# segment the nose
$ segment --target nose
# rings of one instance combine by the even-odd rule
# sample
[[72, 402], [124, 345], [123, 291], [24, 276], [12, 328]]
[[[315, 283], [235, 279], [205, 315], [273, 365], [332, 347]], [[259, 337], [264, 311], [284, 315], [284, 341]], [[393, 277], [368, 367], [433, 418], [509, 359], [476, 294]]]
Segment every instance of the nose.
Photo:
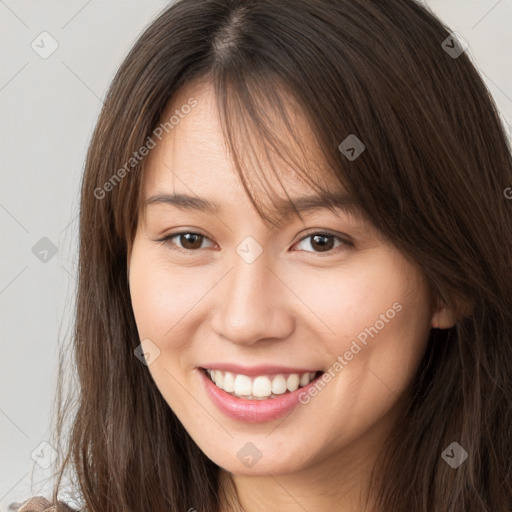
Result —
[[269, 264], [268, 260], [264, 253], [250, 264], [245, 261], [236, 254], [233, 259], [233, 268], [222, 282], [220, 291], [218, 295], [211, 324], [214, 331], [220, 336], [234, 343], [244, 345], [252, 345], [262, 340], [272, 340], [285, 339], [291, 335], [295, 328], [295, 317], [293, 313], [292, 301], [293, 295]]

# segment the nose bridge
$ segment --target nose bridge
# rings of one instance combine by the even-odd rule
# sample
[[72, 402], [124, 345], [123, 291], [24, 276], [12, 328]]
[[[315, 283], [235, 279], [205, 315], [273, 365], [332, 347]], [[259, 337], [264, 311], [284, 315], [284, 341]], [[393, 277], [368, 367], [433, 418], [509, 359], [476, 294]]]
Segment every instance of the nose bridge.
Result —
[[218, 334], [237, 343], [252, 344], [260, 339], [279, 338], [287, 337], [293, 331], [294, 323], [292, 312], [287, 306], [287, 297], [280, 282], [270, 269], [270, 265], [266, 254], [262, 253], [254, 259], [246, 257], [243, 251], [237, 252], [232, 259], [232, 270], [223, 282], [219, 301], [217, 305], [213, 325]]

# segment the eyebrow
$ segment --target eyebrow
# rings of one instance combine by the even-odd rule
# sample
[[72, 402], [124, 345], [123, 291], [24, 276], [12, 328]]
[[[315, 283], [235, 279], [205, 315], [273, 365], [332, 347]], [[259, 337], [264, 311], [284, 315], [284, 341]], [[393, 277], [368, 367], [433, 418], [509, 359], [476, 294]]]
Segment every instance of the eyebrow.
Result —
[[[357, 199], [343, 192], [329, 192], [323, 197], [316, 195], [291, 198], [293, 205], [287, 200], [282, 199], [277, 202], [276, 209], [279, 213], [280, 223], [287, 220], [296, 213], [294, 206], [299, 213], [310, 212], [322, 209], [335, 208], [359, 218], [364, 218], [363, 212]], [[171, 205], [184, 210], [195, 210], [216, 215], [222, 211], [222, 207], [218, 204], [203, 198], [180, 193], [177, 194], [159, 193], [147, 199], [146, 205], [157, 204], [164, 204]]]

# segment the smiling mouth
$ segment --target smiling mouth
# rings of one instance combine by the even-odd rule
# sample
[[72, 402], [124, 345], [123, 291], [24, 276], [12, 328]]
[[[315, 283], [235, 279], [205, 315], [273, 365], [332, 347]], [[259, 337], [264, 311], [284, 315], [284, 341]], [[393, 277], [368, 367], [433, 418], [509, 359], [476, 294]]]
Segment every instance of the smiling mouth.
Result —
[[232, 372], [200, 368], [214, 384], [228, 394], [238, 398], [249, 400], [263, 400], [277, 398], [297, 390], [298, 389], [306, 386], [321, 376], [324, 372], [320, 370], [315, 372], [298, 373], [267, 375], [262, 375], [251, 377], [241, 374], [236, 374]]

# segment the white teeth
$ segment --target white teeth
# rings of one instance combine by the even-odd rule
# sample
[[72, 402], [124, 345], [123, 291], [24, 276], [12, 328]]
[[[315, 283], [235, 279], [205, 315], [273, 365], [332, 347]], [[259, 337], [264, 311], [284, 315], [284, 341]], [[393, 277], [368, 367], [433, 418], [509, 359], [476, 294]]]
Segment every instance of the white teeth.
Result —
[[269, 397], [272, 392], [271, 386], [272, 388], [271, 382], [269, 378], [264, 376], [257, 376], [252, 384], [252, 394], [257, 397]]
[[307, 385], [310, 381], [310, 374], [308, 373], [306, 373], [302, 375], [300, 379], [300, 386], [303, 387]]
[[217, 370], [213, 372], [213, 380], [218, 387], [222, 388], [223, 386], [223, 375], [221, 371]]
[[287, 392], [292, 392], [309, 384], [315, 378], [316, 372], [309, 372], [302, 374], [277, 375], [272, 378], [264, 375], [253, 378], [239, 374], [237, 375], [230, 372], [223, 372], [219, 370], [209, 370], [208, 368], [207, 372], [211, 379], [218, 387], [231, 394], [241, 397], [252, 399], [257, 399], [274, 398]]
[[272, 384], [272, 393], [277, 394], [282, 394], [286, 392], [287, 388], [286, 381], [283, 375], [278, 375], [273, 379]]
[[300, 378], [298, 374], [292, 374], [288, 376], [287, 381], [287, 389], [291, 392], [295, 391], [299, 386], [300, 382]]
[[250, 378], [244, 375], [237, 375], [235, 379], [234, 386], [234, 393], [239, 396], [248, 395], [252, 395], [252, 383]]
[[234, 392], [235, 388], [235, 378], [233, 374], [227, 371], [224, 375], [223, 385], [222, 388], [227, 392]]

